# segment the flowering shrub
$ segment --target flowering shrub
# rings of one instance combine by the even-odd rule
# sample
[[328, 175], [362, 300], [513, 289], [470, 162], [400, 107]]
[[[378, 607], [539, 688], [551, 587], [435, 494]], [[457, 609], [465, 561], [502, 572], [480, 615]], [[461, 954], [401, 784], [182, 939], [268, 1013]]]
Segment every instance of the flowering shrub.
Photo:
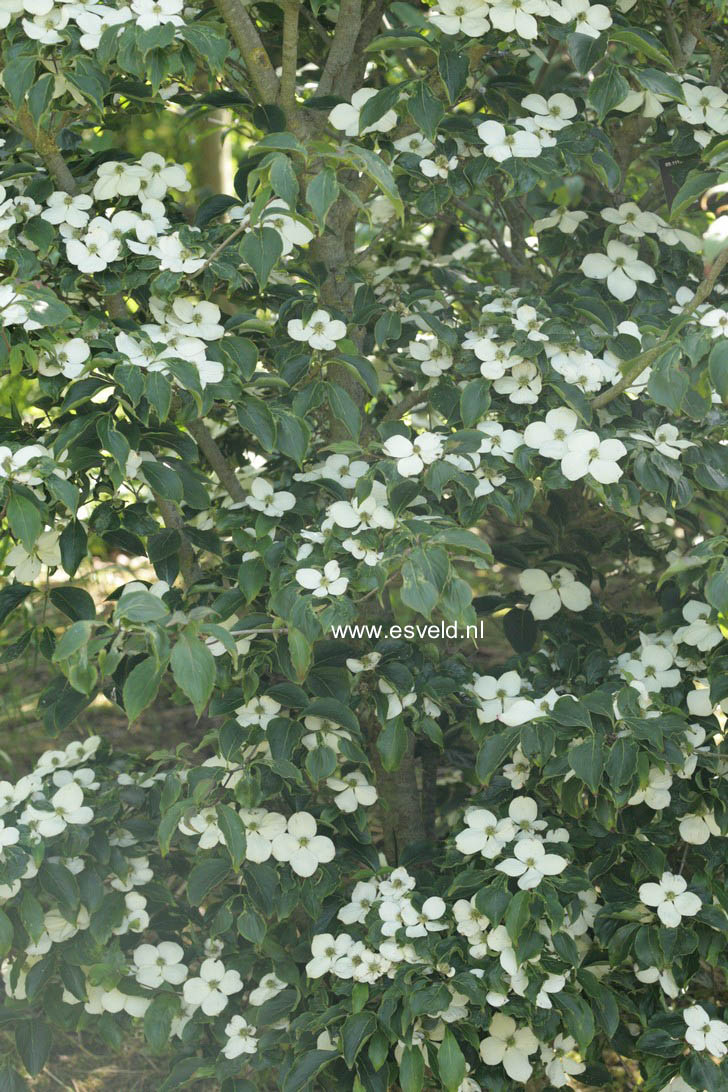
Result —
[[[0, 786], [0, 933], [5, 1023], [14, 1029], [20, 1058], [2, 1071], [8, 1089], [43, 1070], [56, 1028], [71, 1034], [93, 1027], [118, 1048], [136, 1025], [170, 1063], [161, 1091], [212, 1080], [225, 1092], [310, 1088], [405, 1092], [610, 1087], [609, 1057], [629, 1058], [645, 1092], [725, 1092], [728, 809], [725, 490], [727, 485], [728, 313], [721, 284], [728, 218], [718, 212], [728, 158], [728, 95], [720, 88], [725, 32], [716, 5], [622, 0], [442, 0], [436, 5], [359, 3], [132, 0], [131, 4], [1, 0], [0, 291], [0, 474], [2, 663], [35, 649], [55, 672], [37, 707], [49, 735], [75, 731], [80, 741], [44, 753], [33, 772]], [[96, 140], [140, 115], [181, 119], [223, 105], [233, 111], [240, 155], [234, 192], [195, 201], [185, 168], [150, 148], [137, 157]], [[200, 723], [191, 746], [158, 749], [145, 764], [86, 734], [86, 710], [101, 695], [135, 721], [157, 700], [191, 705]], [[141, 580], [124, 582], [100, 605], [81, 586], [92, 559], [115, 549], [139, 561]]]

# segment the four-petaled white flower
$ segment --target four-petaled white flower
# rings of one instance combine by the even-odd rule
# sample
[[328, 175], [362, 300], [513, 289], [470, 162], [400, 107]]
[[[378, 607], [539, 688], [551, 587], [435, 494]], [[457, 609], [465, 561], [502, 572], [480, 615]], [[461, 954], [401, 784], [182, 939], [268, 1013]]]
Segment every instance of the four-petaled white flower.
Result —
[[582, 429], [578, 429], [566, 438], [566, 451], [561, 460], [561, 471], [568, 480], [573, 481], [589, 475], [602, 484], [610, 484], [619, 480], [623, 472], [618, 461], [628, 453], [624, 444], [616, 438], [601, 440], [597, 433]]
[[522, 890], [528, 890], [537, 887], [545, 876], [554, 876], [559, 874], [568, 866], [568, 860], [560, 855], [547, 853], [543, 843], [533, 838], [524, 838], [516, 843], [514, 850], [514, 857], [505, 859], [495, 866], [498, 870], [512, 877], [517, 877], [518, 887]]
[[165, 940], [157, 945], [143, 944], [136, 948], [133, 954], [136, 981], [147, 988], [158, 988], [166, 982], [176, 985], [181, 984], [187, 976], [188, 969], [182, 962], [184, 951], [180, 944]]
[[564, 406], [548, 411], [544, 421], [531, 422], [524, 431], [523, 440], [526, 445], [537, 450], [542, 457], [561, 459], [567, 450], [567, 441], [569, 436], [577, 430], [578, 418], [574, 411]]
[[254, 1054], [257, 1050], [256, 1030], [241, 1015], [234, 1015], [225, 1028], [225, 1033], [228, 1038], [222, 1052], [227, 1059], [234, 1059], [243, 1054]]
[[644, 443], [655, 447], [657, 451], [669, 458], [678, 459], [683, 450], [696, 445], [691, 441], [680, 439], [677, 427], [671, 424], [663, 424], [656, 429], [653, 437], [641, 432], [637, 433], [630, 433], [631, 438], [640, 440]]
[[632, 298], [637, 290], [637, 282], [655, 283], [656, 277], [655, 270], [639, 259], [637, 249], [612, 239], [607, 245], [606, 254], [598, 253], [587, 254], [579, 267], [587, 277], [600, 280], [606, 280], [607, 286], [612, 295], [623, 302]]
[[335, 560], [331, 560], [324, 565], [323, 571], [312, 568], [303, 568], [296, 571], [295, 576], [296, 581], [304, 588], [311, 591], [315, 597], [334, 596], [342, 595], [348, 587], [348, 578], [341, 576], [339, 563]]
[[335, 856], [335, 845], [328, 837], [317, 834], [317, 825], [314, 817], [307, 812], [297, 812], [288, 819], [286, 832], [278, 835], [272, 840], [272, 855], [277, 861], [288, 863], [296, 874], [303, 877], [312, 876], [320, 864], [330, 862]]
[[318, 350], [332, 350], [336, 348], [336, 342], [346, 336], [346, 325], [340, 320], [331, 318], [330, 313], [322, 309], [316, 309], [305, 323], [300, 319], [289, 320], [287, 327], [288, 334], [292, 339], [308, 343], [311, 348]]
[[224, 1010], [231, 995], [243, 990], [243, 983], [237, 970], [227, 970], [221, 960], [207, 957], [202, 963], [199, 970], [199, 976], [189, 979], [184, 983], [183, 992], [184, 1000], [189, 1004], [201, 1008], [204, 1015], [215, 1016]]
[[397, 460], [397, 472], [404, 477], [414, 476], [420, 473], [426, 465], [430, 465], [442, 456], [443, 451], [442, 438], [437, 434], [430, 432], [422, 432], [412, 441], [399, 434], [390, 437], [383, 443], [383, 450], [384, 454]]
[[83, 793], [77, 782], [71, 782], [54, 792], [50, 800], [50, 810], [42, 810], [31, 805], [25, 811], [32, 818], [34, 830], [42, 838], [52, 837], [63, 832], [68, 825], [87, 825], [93, 818], [93, 810], [83, 804]]
[[575, 29], [577, 33], [593, 38], [597, 38], [612, 25], [612, 17], [608, 8], [602, 4], [591, 4], [589, 0], [559, 0], [559, 2], [550, 4], [550, 15], [564, 25], [575, 20]]
[[495, 859], [505, 846], [515, 837], [516, 829], [511, 819], [497, 819], [493, 813], [486, 809], [469, 808], [464, 815], [466, 829], [457, 834], [455, 842], [458, 851], [467, 855], [479, 852], [485, 859]]
[[478, 134], [485, 145], [484, 154], [498, 162], [503, 162], [511, 157], [516, 158], [524, 157], [528, 158], [538, 157], [543, 149], [541, 143], [536, 135], [520, 128], [509, 134], [502, 123], [494, 120], [488, 120], [478, 125]]
[[344, 132], [348, 136], [353, 137], [374, 132], [388, 133], [397, 123], [397, 113], [391, 109], [386, 111], [381, 117], [360, 131], [360, 115], [365, 103], [378, 93], [376, 89], [368, 88], [362, 88], [353, 94], [350, 103], [341, 103], [334, 107], [329, 114], [329, 122], [337, 129]]
[[276, 492], [272, 484], [262, 477], [258, 477], [252, 482], [250, 494], [246, 500], [247, 506], [268, 516], [279, 517], [294, 507], [296, 500], [293, 494], [285, 490]]
[[569, 125], [577, 110], [574, 100], [562, 93], [557, 93], [550, 96], [548, 100], [539, 94], [530, 94], [521, 101], [521, 106], [535, 115], [537, 121], [540, 127], [552, 131], [557, 131]]
[[377, 792], [374, 786], [370, 785], [361, 771], [355, 770], [349, 773], [327, 779], [326, 783], [335, 793], [334, 802], [341, 811], [348, 813], [355, 812], [359, 806], [366, 807], [371, 806], [377, 801]]
[[723, 1021], [711, 1018], [705, 1009], [699, 1005], [687, 1007], [683, 1012], [683, 1017], [687, 1027], [685, 1034], [686, 1041], [695, 1049], [699, 1051], [707, 1051], [715, 1057], [722, 1057], [728, 1053], [728, 1024]]
[[664, 872], [659, 883], [648, 882], [639, 886], [639, 898], [644, 905], [655, 908], [658, 916], [663, 925], [669, 928], [675, 928], [680, 925], [682, 918], [696, 915], [702, 907], [701, 899], [694, 893], [687, 891], [687, 882], [683, 876]]
[[489, 1036], [480, 1043], [480, 1056], [485, 1064], [491, 1066], [502, 1064], [507, 1074], [511, 1079], [524, 1084], [531, 1076], [533, 1069], [528, 1057], [537, 1050], [539, 1045], [538, 1040], [530, 1028], [519, 1028], [513, 1018], [498, 1012], [493, 1018], [489, 1026]]
[[490, 29], [490, 24], [487, 18], [488, 10], [488, 5], [481, 0], [439, 0], [437, 8], [431, 9], [428, 14], [431, 21], [445, 34], [452, 35], [462, 32], [470, 37], [480, 37]]
[[562, 605], [573, 611], [579, 612], [585, 610], [591, 603], [591, 594], [589, 588], [577, 580], [571, 571], [563, 567], [551, 577], [542, 569], [528, 569], [521, 572], [518, 579], [522, 590], [532, 597], [529, 608], [534, 618], [538, 620], [546, 620], [558, 612]]
[[538, 23], [534, 16], [538, 15], [545, 16], [549, 15], [549, 5], [543, 0], [496, 0], [495, 5], [489, 9], [489, 16], [494, 27], [506, 33], [515, 32], [521, 37], [528, 40], [536, 38], [538, 34]]

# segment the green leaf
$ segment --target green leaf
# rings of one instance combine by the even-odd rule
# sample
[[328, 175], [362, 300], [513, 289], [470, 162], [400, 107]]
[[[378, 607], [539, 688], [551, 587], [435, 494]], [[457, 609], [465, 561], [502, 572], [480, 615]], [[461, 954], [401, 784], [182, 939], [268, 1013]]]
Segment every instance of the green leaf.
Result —
[[11, 612], [17, 608], [34, 589], [31, 585], [26, 585], [15, 582], [0, 589], [0, 623], [2, 623]]
[[190, 905], [199, 906], [210, 892], [230, 873], [230, 865], [228, 861], [220, 858], [212, 858], [200, 862], [192, 868], [187, 883], [187, 894]]
[[618, 104], [623, 101], [630, 91], [630, 85], [614, 65], [609, 65], [605, 71], [592, 81], [588, 94], [588, 100], [595, 110], [601, 120]]
[[352, 439], [358, 440], [362, 426], [361, 415], [355, 402], [344, 388], [332, 383], [327, 383], [327, 390], [328, 401], [334, 418], [342, 421]]
[[118, 601], [115, 610], [116, 617], [132, 622], [137, 622], [141, 623], [161, 620], [169, 615], [169, 610], [165, 603], [157, 596], [146, 590], [125, 592]]
[[476, 378], [467, 383], [463, 389], [460, 398], [460, 413], [464, 427], [468, 429], [483, 418], [490, 405], [490, 385], [484, 378]]
[[166, 856], [169, 850], [172, 838], [177, 829], [178, 824], [184, 813], [190, 806], [189, 801], [178, 801], [172, 805], [164, 814], [159, 825], [157, 833], [157, 839], [162, 856]]
[[713, 574], [706, 583], [705, 590], [705, 596], [708, 602], [712, 606], [722, 614], [728, 613], [728, 569], [723, 569]]
[[217, 821], [224, 838], [225, 844], [230, 854], [234, 869], [237, 873], [245, 857], [246, 849], [246, 839], [245, 828], [237, 811], [225, 804], [218, 804], [216, 809], [217, 813]]
[[514, 747], [521, 729], [511, 727], [486, 738], [480, 748], [476, 759], [475, 770], [476, 775], [481, 783], [487, 783], [494, 772], [499, 769]]
[[289, 626], [287, 637], [289, 654], [298, 682], [303, 682], [308, 673], [313, 653], [313, 647], [305, 634], [294, 626]]
[[67, 913], [73, 916], [78, 910], [80, 903], [80, 894], [78, 882], [69, 869], [59, 862], [44, 861], [39, 873], [40, 885], [57, 903], [62, 912]]
[[695, 206], [696, 210], [699, 200], [705, 191], [715, 183], [717, 176], [715, 172], [709, 172], [691, 171], [673, 199], [670, 210], [670, 219], [674, 220], [676, 216], [690, 206]]
[[13, 925], [10, 919], [4, 911], [0, 910], [0, 959], [4, 959], [12, 947], [14, 936], [14, 930]]
[[391, 201], [398, 215], [402, 218], [404, 214], [404, 207], [391, 170], [382, 158], [370, 150], [347, 142], [343, 148], [344, 152], [353, 163], [374, 182], [377, 186]]
[[24, 1079], [10, 1063], [6, 1062], [0, 1069], [0, 1092], [28, 1092], [28, 1085]]
[[90, 595], [84, 589], [70, 586], [51, 588], [50, 599], [54, 606], [73, 621], [86, 620], [94, 620], [96, 612], [94, 601]]
[[724, 402], [728, 404], [728, 339], [720, 337], [712, 347], [709, 357], [709, 373], [713, 386]]
[[657, 69], [635, 67], [634, 74], [641, 85], [656, 94], [667, 96], [680, 102], [684, 102], [684, 95], [681, 84], [673, 77]]
[[283, 247], [281, 236], [274, 229], [263, 226], [259, 231], [248, 232], [244, 237], [240, 250], [242, 256], [254, 272], [261, 292], [265, 289], [271, 272], [281, 256]]
[[530, 611], [514, 608], [503, 617], [503, 626], [505, 635], [516, 652], [529, 652], [535, 644], [538, 636], [538, 628]]
[[456, 48], [451, 48], [444, 44], [440, 48], [438, 56], [438, 70], [447, 92], [450, 104], [454, 104], [459, 98], [466, 85], [469, 67], [469, 63], [467, 53]]
[[152, 490], [169, 501], [179, 503], [183, 498], [184, 492], [181, 478], [175, 471], [158, 461], [146, 460], [142, 465], [142, 474]]
[[339, 1056], [337, 1051], [312, 1050], [302, 1055], [292, 1066], [285, 1075], [282, 1086], [282, 1092], [301, 1092], [308, 1087], [313, 1078], [330, 1062]]
[[311, 179], [306, 190], [306, 200], [312, 211], [321, 232], [324, 230], [328, 213], [338, 197], [340, 190], [335, 171], [331, 168], [326, 168]]
[[84, 620], [72, 624], [63, 634], [57, 643], [53, 655], [53, 662], [62, 662], [68, 659], [88, 643], [92, 632], [92, 622]]
[[551, 711], [550, 715], [558, 724], [568, 727], [581, 727], [592, 728], [592, 723], [589, 711], [581, 702], [570, 697], [566, 696], [558, 700]]
[[438, 126], [444, 115], [444, 108], [442, 103], [434, 94], [425, 81], [421, 81], [415, 85], [414, 92], [407, 101], [408, 110], [415, 123], [430, 141], [434, 141]]
[[564, 1014], [567, 1031], [575, 1038], [582, 1053], [585, 1053], [595, 1034], [595, 1022], [590, 1006], [581, 998], [565, 992], [553, 995], [554, 1004]]
[[383, 115], [396, 106], [400, 96], [401, 84], [395, 84], [390, 86], [386, 86], [368, 99], [364, 104], [359, 114], [359, 132], [361, 133], [381, 119]]
[[180, 1008], [180, 1002], [177, 996], [171, 993], [159, 993], [145, 1012], [143, 1025], [145, 1038], [154, 1051], [160, 1051], [167, 1043], [170, 1037], [172, 1022]]
[[123, 685], [122, 698], [124, 707], [130, 724], [134, 723], [142, 712], [152, 703], [158, 692], [165, 669], [165, 665], [158, 663], [154, 657], [149, 657], [136, 664], [127, 677]]
[[237, 403], [235, 408], [240, 425], [258, 439], [265, 450], [270, 453], [274, 450], [276, 442], [276, 426], [272, 415], [266, 404], [262, 400], [250, 395], [245, 395], [242, 400]]
[[307, 453], [311, 437], [311, 431], [307, 422], [291, 413], [279, 411], [276, 415], [277, 446], [280, 452], [295, 460], [299, 467], [302, 465]]
[[358, 1054], [365, 1042], [372, 1036], [377, 1026], [377, 1020], [373, 1013], [366, 1011], [362, 1011], [347, 1017], [342, 1027], [342, 1053], [347, 1066], [351, 1069]]
[[455, 1037], [448, 1026], [437, 1054], [439, 1075], [443, 1086], [446, 1092], [456, 1092], [465, 1077], [466, 1067], [465, 1058]]
[[306, 769], [313, 781], [318, 782], [333, 775], [337, 767], [337, 760], [335, 752], [329, 746], [318, 746], [307, 752], [305, 763]]
[[281, 154], [275, 157], [270, 167], [270, 180], [274, 193], [283, 199], [291, 209], [295, 209], [298, 196], [298, 181], [290, 161], [287, 156]]
[[353, 711], [347, 706], [333, 698], [319, 698], [310, 703], [302, 712], [303, 717], [314, 716], [331, 721], [336, 724], [347, 729], [358, 736], [360, 732], [359, 722]]
[[49, 1057], [52, 1043], [52, 1035], [48, 1025], [42, 1018], [34, 1017], [20, 1023], [16, 1030], [15, 1037], [16, 1047], [26, 1069], [32, 1078], [37, 1076], [43, 1069]]
[[527, 890], [521, 890], [511, 899], [507, 907], [504, 918], [504, 923], [509, 936], [515, 944], [531, 918], [531, 892]]
[[640, 53], [661, 64], [669, 70], [674, 68], [673, 61], [664, 49], [658, 39], [648, 32], [634, 27], [613, 26], [608, 31], [608, 36], [611, 41], [617, 41], [627, 45], [636, 53]]
[[582, 781], [586, 783], [593, 793], [596, 793], [603, 773], [605, 760], [603, 742], [600, 737], [594, 736], [588, 740], [569, 749], [567, 755], [569, 766]]
[[195, 636], [187, 632], [182, 632], [172, 651], [170, 661], [173, 676], [177, 685], [191, 701], [197, 715], [201, 715], [212, 693], [216, 675], [215, 660], [208, 647]]
[[81, 561], [87, 556], [87, 534], [84, 526], [79, 520], [75, 519], [67, 524], [60, 536], [59, 543], [62, 564], [65, 571], [73, 578]]
[[35, 56], [16, 56], [6, 63], [3, 70], [3, 82], [13, 104], [18, 109], [21, 105], [25, 97], [35, 82], [35, 71], [37, 60]]
[[409, 1045], [404, 1048], [399, 1065], [399, 1077], [401, 1092], [421, 1092], [424, 1082], [424, 1058], [418, 1047]]
[[576, 69], [582, 75], [588, 73], [603, 56], [607, 47], [607, 39], [604, 34], [596, 38], [578, 33], [572, 33], [567, 38], [567, 49]]
[[605, 771], [612, 785], [617, 789], [629, 783], [637, 767], [638, 748], [635, 742], [629, 738], [621, 737], [616, 739], [611, 748], [605, 764]]
[[438, 589], [429, 581], [424, 573], [416, 568], [409, 558], [402, 567], [402, 586], [400, 592], [401, 600], [405, 605], [429, 618], [439, 598]]
[[389, 772], [396, 770], [399, 766], [407, 750], [408, 744], [408, 731], [400, 717], [396, 717], [387, 721], [384, 728], [380, 731], [376, 741], [377, 750], [381, 756], [383, 768]]
[[22, 544], [28, 553], [32, 553], [35, 544], [42, 530], [42, 522], [40, 512], [36, 504], [25, 496], [13, 492], [7, 506], [7, 517], [12, 533]]

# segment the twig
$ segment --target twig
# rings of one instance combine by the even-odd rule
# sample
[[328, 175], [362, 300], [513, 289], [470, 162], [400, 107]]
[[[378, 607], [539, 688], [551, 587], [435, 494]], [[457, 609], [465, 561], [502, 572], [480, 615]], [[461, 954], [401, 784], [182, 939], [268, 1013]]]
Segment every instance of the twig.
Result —
[[641, 353], [626, 365], [626, 369], [621, 379], [609, 389], [590, 401], [593, 408], [600, 408], [610, 403], [633, 384], [636, 380], [661, 354], [663, 350], [672, 340], [682, 324], [709, 296], [720, 273], [728, 261], [728, 248], [722, 251], [713, 263], [708, 274], [698, 287], [692, 298], [681, 311], [678, 323], [673, 330], [660, 339], [655, 345]]
[[247, 495], [237, 479], [233, 469], [227, 460], [213, 437], [202, 420], [197, 420], [188, 423], [187, 428], [202, 451], [221, 483], [233, 500], [240, 502], [246, 501]]
[[427, 402], [427, 396], [424, 390], [410, 390], [399, 402], [389, 407], [383, 418], [383, 422], [393, 422], [399, 420], [407, 411], [412, 409], [419, 404]]
[[245, 232], [249, 225], [244, 222], [239, 225], [227, 238], [216, 247], [199, 270], [191, 275], [190, 279], [194, 279], [202, 274], [228, 245]]
[[180, 535], [180, 547], [179, 551], [180, 565], [180, 571], [184, 583], [186, 587], [196, 583], [203, 574], [201, 568], [198, 564], [191, 544], [184, 532], [184, 523], [180, 514], [175, 505], [155, 492], [154, 498], [165, 525], [169, 529], [177, 530]]

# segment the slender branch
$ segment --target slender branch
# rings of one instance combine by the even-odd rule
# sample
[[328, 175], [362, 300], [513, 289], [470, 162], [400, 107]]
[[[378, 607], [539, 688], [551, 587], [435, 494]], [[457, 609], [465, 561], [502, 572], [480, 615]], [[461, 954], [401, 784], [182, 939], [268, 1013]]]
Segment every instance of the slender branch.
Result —
[[274, 103], [277, 99], [279, 91], [279, 83], [272, 64], [253, 21], [239, 0], [215, 0], [217, 8], [228, 27], [235, 43], [246, 64], [250, 78], [259, 96], [263, 103]]
[[213, 437], [202, 420], [197, 420], [188, 423], [187, 428], [201, 450], [223, 486], [234, 501], [241, 502], [245, 501], [247, 494], [237, 479], [233, 469], [227, 460]]
[[296, 103], [295, 98], [298, 61], [298, 32], [300, 5], [298, 0], [280, 0], [283, 11], [283, 29], [281, 62], [282, 66], [278, 96], [278, 104], [287, 112], [295, 111]]
[[193, 584], [198, 581], [203, 574], [201, 568], [197, 563], [192, 545], [184, 532], [184, 521], [175, 505], [155, 492], [154, 498], [165, 525], [169, 529], [178, 531], [180, 538], [179, 558], [180, 562], [180, 571], [185, 587], [189, 588]]
[[419, 404], [424, 404], [427, 400], [427, 396], [425, 390], [410, 390], [399, 402], [389, 407], [383, 418], [383, 422], [394, 422], [398, 420], [407, 412]]
[[216, 247], [199, 270], [191, 275], [190, 279], [194, 279], [202, 274], [222, 252], [229, 245], [249, 228], [248, 222], [243, 222], [225, 239]]
[[678, 327], [659, 340], [655, 345], [641, 353], [625, 365], [626, 369], [621, 379], [609, 389], [590, 401], [593, 408], [600, 408], [610, 403], [633, 384], [636, 380], [661, 354], [685, 320], [704, 302], [710, 294], [720, 273], [728, 261], [728, 248], [720, 253], [712, 265], [705, 279], [701, 282], [692, 298], [680, 312]]

